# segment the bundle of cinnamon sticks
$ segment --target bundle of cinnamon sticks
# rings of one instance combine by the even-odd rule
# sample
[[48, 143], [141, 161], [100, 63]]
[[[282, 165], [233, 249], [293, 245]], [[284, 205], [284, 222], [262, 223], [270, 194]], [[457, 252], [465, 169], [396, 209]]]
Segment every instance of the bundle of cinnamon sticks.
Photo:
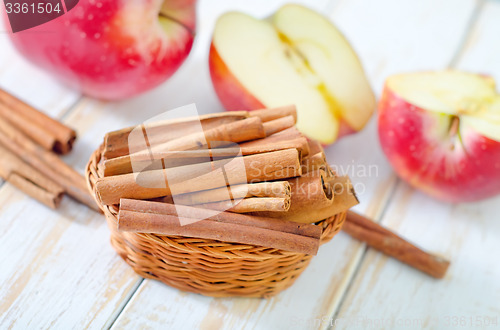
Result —
[[280, 108], [220, 113], [192, 118], [164, 121], [132, 127], [109, 133], [105, 136], [101, 162], [97, 165], [100, 176], [95, 185], [97, 197], [103, 205], [113, 205], [119, 208], [118, 229], [124, 231], [193, 237], [260, 246], [308, 254], [317, 254], [322, 230], [315, 223], [346, 211], [358, 203], [349, 178], [337, 175], [328, 164], [321, 144], [304, 137], [295, 126], [297, 116], [294, 105]]
[[94, 209], [99, 210], [87, 189], [84, 177], [64, 162], [59, 156], [70, 152], [76, 137], [75, 131], [56, 120], [51, 118], [3, 90], [0, 90], [0, 177], [7, 181], [35, 199], [52, 208], [58, 208], [63, 194], [67, 194], [82, 203]]

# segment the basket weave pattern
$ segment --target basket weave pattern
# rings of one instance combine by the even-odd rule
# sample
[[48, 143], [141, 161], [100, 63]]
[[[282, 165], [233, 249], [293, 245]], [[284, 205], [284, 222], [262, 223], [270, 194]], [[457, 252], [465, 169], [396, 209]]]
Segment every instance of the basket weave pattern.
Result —
[[[120, 256], [142, 277], [160, 280], [164, 283], [181, 290], [216, 297], [242, 296], [247, 297], [270, 297], [291, 286], [309, 263], [312, 256], [270, 248], [205, 239], [117, 231], [118, 206], [106, 206], [101, 203], [94, 189], [95, 183], [100, 176], [97, 167], [101, 159], [102, 145], [92, 156], [87, 166], [86, 175], [88, 184], [96, 200], [106, 217], [111, 233], [111, 244]], [[321, 244], [328, 242], [339, 232], [347, 214], [342, 213], [322, 221], [317, 224], [322, 227]]]

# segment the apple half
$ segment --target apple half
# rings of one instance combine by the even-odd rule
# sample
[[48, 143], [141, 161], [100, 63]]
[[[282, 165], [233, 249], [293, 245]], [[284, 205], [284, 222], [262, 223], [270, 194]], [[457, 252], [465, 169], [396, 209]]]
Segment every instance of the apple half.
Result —
[[211, 76], [216, 93], [227, 110], [249, 110], [293, 104], [297, 105], [298, 117], [297, 126], [304, 134], [325, 144], [333, 143], [339, 136], [361, 130], [369, 120], [375, 108], [375, 98], [358, 57], [348, 42], [330, 21], [321, 15], [305, 7], [290, 4], [282, 7], [272, 16], [265, 20], [260, 20], [239, 12], [230, 12], [221, 16], [216, 23], [209, 58]]
[[382, 97], [379, 103], [379, 136], [382, 147], [390, 162], [399, 176], [414, 186], [435, 197], [450, 202], [463, 202], [474, 201], [500, 194], [500, 95], [496, 92], [494, 82], [491, 78], [476, 74], [454, 71], [441, 71], [393, 75], [387, 79]]

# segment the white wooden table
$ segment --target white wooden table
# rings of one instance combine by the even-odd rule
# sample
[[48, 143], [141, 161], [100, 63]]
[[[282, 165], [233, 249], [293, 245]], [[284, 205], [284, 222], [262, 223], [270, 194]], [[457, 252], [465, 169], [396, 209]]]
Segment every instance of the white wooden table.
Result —
[[[2, 182], [0, 190], [0, 328], [112, 328], [213, 329], [254, 328], [261, 329], [318, 328], [367, 329], [390, 328], [405, 329], [500, 328], [487, 322], [496, 318], [500, 321], [500, 197], [473, 204], [449, 205], [435, 201], [397, 179], [382, 154], [376, 138], [376, 120], [360, 134], [346, 138], [327, 149], [328, 159], [355, 182], [361, 202], [357, 209], [426, 249], [440, 253], [453, 261], [445, 280], [434, 280], [396, 261], [386, 257], [341, 233], [321, 249], [308, 268], [292, 287], [272, 299], [215, 299], [178, 291], [158, 282], [140, 278], [115, 253], [109, 243], [109, 232], [103, 216], [93, 212], [67, 198], [58, 212], [52, 211], [26, 197], [10, 185]], [[451, 67], [492, 74], [500, 83], [500, 1], [444, 0], [377, 0], [314, 0], [306, 3], [332, 19], [346, 35], [360, 55], [373, 87], [379, 95], [385, 78], [391, 73]], [[195, 102], [200, 112], [207, 113], [222, 110], [211, 86], [207, 65], [208, 48], [215, 19], [223, 12], [231, 9], [242, 10], [257, 16], [267, 16], [285, 1], [230, 1], [200, 0], [198, 33], [192, 54], [174, 77], [157, 89], [131, 100], [115, 103], [100, 102], [84, 97], [53, 80], [50, 76], [20, 58], [9, 42], [7, 33], [0, 32], [0, 86], [77, 129], [80, 137], [73, 153], [64, 159], [82, 172], [91, 152], [97, 147], [106, 131], [138, 123], [162, 111]], [[363, 165], [372, 169], [368, 176], [360, 170]]]

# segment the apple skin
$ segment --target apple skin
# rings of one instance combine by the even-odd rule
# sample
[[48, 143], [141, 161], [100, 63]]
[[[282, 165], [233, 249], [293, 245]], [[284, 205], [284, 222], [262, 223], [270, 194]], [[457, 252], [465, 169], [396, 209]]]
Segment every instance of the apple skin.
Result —
[[379, 103], [378, 130], [381, 146], [389, 161], [398, 175], [409, 184], [433, 197], [448, 202], [455, 203], [476, 201], [500, 194], [500, 142], [487, 138], [469, 128], [463, 128], [460, 132], [463, 144], [457, 142], [453, 148], [450, 138], [442, 133], [447, 131], [449, 120], [443, 121], [442, 116], [410, 104], [390, 90], [386, 85]]
[[[209, 65], [210, 73], [214, 89], [220, 101], [225, 109], [229, 111], [247, 110], [248, 111], [266, 108], [266, 106], [250, 93], [231, 72], [218, 53], [212, 41], [210, 48], [209, 59]], [[342, 119], [340, 119], [340, 126], [338, 135], [336, 140], [344, 136], [358, 132], [352, 128]], [[325, 146], [328, 144], [322, 144]]]
[[110, 100], [118, 100], [133, 96], [153, 88], [168, 79], [180, 66], [188, 55], [192, 47], [194, 37], [196, 0], [171, 0], [164, 5], [166, 14], [176, 19], [181, 24], [170, 24], [167, 30], [160, 27], [157, 21], [161, 2], [152, 0], [142, 2], [123, 0], [107, 0], [103, 1], [81, 1], [69, 12], [49, 22], [27, 30], [10, 34], [11, 39], [18, 50], [24, 57], [72, 87], [92, 97]]
[[215, 91], [218, 97], [225, 109], [230, 111], [241, 110], [253, 110], [265, 108], [265, 106], [248, 91], [231, 72], [218, 53], [212, 42], [211, 42], [209, 56], [209, 69]]

